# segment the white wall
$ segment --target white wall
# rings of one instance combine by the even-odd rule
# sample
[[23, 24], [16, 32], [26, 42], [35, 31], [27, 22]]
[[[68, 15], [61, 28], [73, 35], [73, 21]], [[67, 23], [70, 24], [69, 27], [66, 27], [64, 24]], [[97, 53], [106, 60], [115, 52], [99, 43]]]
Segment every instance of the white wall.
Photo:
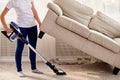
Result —
[[87, 5], [88, 6], [92, 8], [96, 11], [99, 11], [97, 10], [104, 12], [104, 13], [118, 21], [120, 21], [120, 14], [119, 16], [120, 12], [120, 0], [91, 0], [93, 1], [87, 0], [77, 0], [81, 2], [82, 2], [82, 3]]

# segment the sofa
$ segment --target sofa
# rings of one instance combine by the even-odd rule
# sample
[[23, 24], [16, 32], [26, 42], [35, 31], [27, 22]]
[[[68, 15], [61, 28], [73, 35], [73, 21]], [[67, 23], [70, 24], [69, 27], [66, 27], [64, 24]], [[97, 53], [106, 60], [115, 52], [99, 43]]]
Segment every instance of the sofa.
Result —
[[113, 66], [113, 74], [118, 74], [120, 67], [120, 27], [120, 23], [116, 21], [112, 18], [104, 13], [100, 11], [95, 12], [93, 9], [81, 3], [76, 0], [54, 0], [53, 2], [49, 3], [48, 4], [48, 11], [46, 16], [42, 23], [41, 27], [41, 31], [54, 37], [70, 45], [75, 48], [80, 50], [102, 61], [107, 63], [112, 66]]

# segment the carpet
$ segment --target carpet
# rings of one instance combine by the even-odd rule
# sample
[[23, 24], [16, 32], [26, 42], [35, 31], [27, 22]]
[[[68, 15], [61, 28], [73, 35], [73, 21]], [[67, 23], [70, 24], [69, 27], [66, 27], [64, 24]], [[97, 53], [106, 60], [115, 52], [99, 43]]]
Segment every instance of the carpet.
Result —
[[64, 70], [67, 74], [66, 76], [59, 76], [54, 73], [53, 72], [51, 69], [42, 62], [37, 62], [37, 66], [39, 70], [43, 72], [45, 74], [36, 74], [31, 72], [30, 63], [28, 62], [23, 62], [22, 67], [23, 65], [23, 72], [28, 76], [24, 77], [19, 77], [16, 71], [16, 67], [14, 66], [16, 66], [14, 62], [0, 62], [0, 80], [120, 80], [120, 73], [117, 75], [113, 75], [112, 72], [113, 67], [107, 64], [102, 62], [90, 64], [88, 63], [89, 64], [85, 64], [77, 65], [79, 64], [65, 65], [61, 65], [55, 64], [57, 68], [58, 67], [59, 67]]

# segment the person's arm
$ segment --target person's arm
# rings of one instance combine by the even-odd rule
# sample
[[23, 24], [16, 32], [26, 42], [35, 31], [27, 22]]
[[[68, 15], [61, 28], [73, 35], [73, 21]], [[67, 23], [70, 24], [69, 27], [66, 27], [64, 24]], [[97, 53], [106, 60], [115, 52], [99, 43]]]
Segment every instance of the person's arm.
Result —
[[6, 20], [5, 22], [5, 17], [9, 10], [6, 6], [5, 8], [1, 14], [1, 18], [0, 16], [1, 22], [6, 32], [9, 33], [11, 32], [11, 30], [7, 25]]
[[41, 26], [41, 22], [39, 18], [38, 14], [36, 10], [33, 2], [32, 3], [32, 10], [35, 18], [39, 25], [40, 26]]

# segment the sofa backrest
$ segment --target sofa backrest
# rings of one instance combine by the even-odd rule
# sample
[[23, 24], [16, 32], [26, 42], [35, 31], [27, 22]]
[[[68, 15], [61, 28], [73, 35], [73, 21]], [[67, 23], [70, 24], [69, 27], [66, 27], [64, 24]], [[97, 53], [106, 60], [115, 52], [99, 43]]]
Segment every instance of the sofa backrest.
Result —
[[120, 23], [116, 21], [112, 18], [99, 11], [94, 15], [94, 16], [91, 21], [89, 25], [89, 28], [93, 29], [102, 33], [112, 38], [119, 37], [120, 37]]
[[90, 22], [91, 18], [93, 15], [93, 9], [90, 9], [92, 8], [85, 6], [87, 5], [82, 4], [76, 0], [54, 0], [54, 3], [58, 4], [61, 8], [63, 11], [63, 15], [64, 15], [77, 21], [87, 26], [88, 26], [89, 22]]

